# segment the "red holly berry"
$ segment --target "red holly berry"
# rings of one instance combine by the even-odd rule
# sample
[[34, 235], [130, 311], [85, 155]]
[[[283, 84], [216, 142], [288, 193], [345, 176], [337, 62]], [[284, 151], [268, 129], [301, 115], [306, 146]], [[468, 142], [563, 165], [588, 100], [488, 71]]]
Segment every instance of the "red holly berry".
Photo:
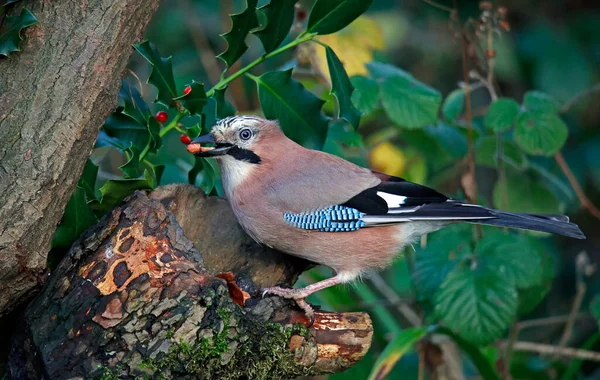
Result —
[[188, 145], [191, 143], [191, 140], [189, 136], [183, 134], [183, 135], [180, 136], [180, 139], [183, 144]]
[[184, 90], [184, 95], [188, 95], [192, 90], [190, 86], [187, 86]]
[[161, 123], [163, 123], [167, 121], [168, 119], [168, 114], [164, 111], [159, 111], [155, 116], [157, 121]]

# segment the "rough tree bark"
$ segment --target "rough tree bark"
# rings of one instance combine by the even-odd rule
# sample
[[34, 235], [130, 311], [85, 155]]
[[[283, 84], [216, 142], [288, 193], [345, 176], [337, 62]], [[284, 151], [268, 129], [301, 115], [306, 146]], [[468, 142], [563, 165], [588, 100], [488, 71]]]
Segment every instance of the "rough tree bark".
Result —
[[54, 231], [94, 144], [98, 131], [109, 113], [115, 109], [121, 76], [130, 56], [131, 44], [140, 41], [146, 27], [159, 4], [159, 0], [61, 0], [31, 0], [18, 3], [18, 7], [27, 6], [41, 22], [26, 30], [22, 52], [10, 54], [8, 58], [0, 58], [0, 290], [0, 316], [22, 302], [25, 295], [45, 279], [46, 258]]
[[[25, 313], [23, 327], [14, 339], [10, 360], [10, 371], [14, 378], [131, 378], [140, 376], [168, 378], [290, 378], [344, 370], [362, 358], [369, 348], [372, 335], [371, 321], [366, 313], [329, 313], [317, 311], [313, 327], [292, 302], [276, 297], [260, 298], [259, 287], [278, 284], [291, 285], [307, 264], [256, 244], [241, 229], [227, 203], [223, 199], [205, 197], [201, 190], [188, 185], [171, 185], [158, 190], [149, 196], [139, 191], [122, 206], [115, 209], [78, 240]], [[217, 276], [222, 272], [231, 270], [233, 274]]]

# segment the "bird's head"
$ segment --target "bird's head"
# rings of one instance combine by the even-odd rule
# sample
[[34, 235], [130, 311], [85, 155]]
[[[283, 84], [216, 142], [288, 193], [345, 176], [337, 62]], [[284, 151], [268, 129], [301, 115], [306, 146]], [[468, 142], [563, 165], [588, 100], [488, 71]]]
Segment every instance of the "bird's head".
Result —
[[[267, 141], [272, 141], [274, 136], [282, 134], [276, 122], [269, 121], [258, 117], [248, 116], [232, 116], [220, 120], [217, 124], [213, 126], [210, 133], [199, 137], [193, 140], [188, 146], [187, 150], [197, 156], [202, 157], [210, 157], [229, 160], [232, 159], [252, 164], [261, 164], [261, 153], [265, 151], [264, 147], [268, 145]], [[208, 144], [215, 146], [205, 146]]]

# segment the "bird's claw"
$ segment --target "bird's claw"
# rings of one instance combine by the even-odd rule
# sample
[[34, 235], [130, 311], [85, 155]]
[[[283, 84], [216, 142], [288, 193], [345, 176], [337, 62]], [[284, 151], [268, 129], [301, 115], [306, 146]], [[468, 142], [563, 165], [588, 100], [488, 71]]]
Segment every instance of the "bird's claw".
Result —
[[289, 289], [278, 287], [270, 287], [264, 289], [262, 295], [263, 299], [266, 294], [271, 294], [287, 299], [293, 299], [299, 307], [304, 311], [306, 316], [310, 319], [310, 324], [306, 327], [311, 327], [315, 321], [315, 316], [314, 311], [311, 305], [307, 303], [304, 299], [306, 296], [302, 291], [302, 289]]

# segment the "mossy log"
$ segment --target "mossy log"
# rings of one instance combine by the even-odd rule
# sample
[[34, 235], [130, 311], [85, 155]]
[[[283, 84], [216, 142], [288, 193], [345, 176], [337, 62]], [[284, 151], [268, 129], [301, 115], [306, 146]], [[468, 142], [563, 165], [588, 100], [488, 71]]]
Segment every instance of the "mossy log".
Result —
[[74, 244], [35, 300], [27, 307], [20, 330], [14, 337], [9, 360], [10, 373], [15, 378], [46, 378], [50, 379], [83, 378], [285, 378], [343, 371], [360, 360], [369, 348], [372, 335], [371, 321], [366, 313], [330, 313], [318, 311], [313, 326], [293, 302], [276, 297], [260, 298], [260, 288], [277, 284], [290, 286], [309, 264], [255, 244], [240, 228], [226, 202], [222, 199], [204, 196], [199, 189], [184, 185], [162, 187], [150, 195], [138, 191], [88, 231]]

